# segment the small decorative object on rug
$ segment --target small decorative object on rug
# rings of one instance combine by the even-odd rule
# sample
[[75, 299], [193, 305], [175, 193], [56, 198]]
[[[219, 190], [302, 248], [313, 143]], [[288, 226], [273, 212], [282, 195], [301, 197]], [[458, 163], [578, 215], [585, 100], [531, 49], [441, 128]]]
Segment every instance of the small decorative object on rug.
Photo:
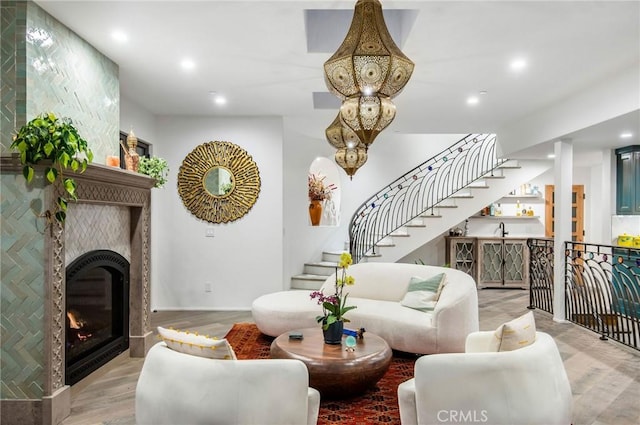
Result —
[[324, 180], [326, 176], [321, 177], [311, 173], [308, 177], [308, 196], [310, 201], [309, 210], [310, 219], [313, 226], [318, 226], [321, 220], [323, 211], [322, 202], [331, 199], [332, 192], [330, 192], [338, 187], [334, 184], [325, 185]]
[[[311, 299], [317, 299], [318, 304], [322, 306], [323, 314], [316, 317], [317, 322], [322, 324], [326, 344], [341, 344], [343, 331], [344, 322], [350, 322], [343, 315], [351, 310], [356, 308], [356, 306], [346, 306], [348, 293], [343, 295], [343, 290], [345, 285], [352, 285], [356, 282], [353, 276], [347, 275], [347, 269], [352, 263], [352, 258], [349, 252], [343, 252], [340, 257], [340, 260], [336, 269], [335, 293], [327, 296], [322, 291], [315, 291], [311, 293]], [[339, 269], [341, 271], [339, 277]]]

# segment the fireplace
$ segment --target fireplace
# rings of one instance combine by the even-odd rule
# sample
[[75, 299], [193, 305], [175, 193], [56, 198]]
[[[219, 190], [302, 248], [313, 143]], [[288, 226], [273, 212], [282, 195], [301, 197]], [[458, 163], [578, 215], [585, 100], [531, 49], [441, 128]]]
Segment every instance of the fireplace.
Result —
[[[150, 322], [150, 212], [151, 190], [155, 181], [147, 176], [97, 164], [90, 164], [84, 173], [75, 173], [77, 202], [70, 202], [64, 226], [55, 220], [47, 221], [45, 211], [53, 209], [57, 198], [64, 195], [62, 185], [48, 185], [31, 193], [33, 200], [27, 204], [29, 198], [12, 200], [14, 207], [3, 209], [3, 220], [9, 211], [20, 217], [19, 225], [3, 228], [17, 239], [8, 253], [19, 260], [3, 276], [3, 287], [13, 288], [17, 298], [11, 305], [11, 314], [3, 324], [3, 341], [6, 333], [8, 345], [3, 343], [3, 382], [10, 397], [0, 399], [0, 423], [13, 423], [17, 417], [24, 425], [59, 424], [71, 411], [71, 383], [94, 368], [93, 363], [128, 349], [129, 357], [143, 357], [155, 341]], [[98, 294], [86, 295], [83, 289], [67, 298], [68, 283], [74, 280], [67, 273], [86, 252], [109, 250], [117, 254], [104, 270]], [[77, 372], [67, 370], [67, 359], [77, 358], [76, 351], [67, 352], [67, 329], [72, 325], [68, 313], [74, 318], [76, 328], [69, 330], [69, 337], [84, 340], [92, 339], [97, 343], [86, 351], [94, 351], [94, 359], [81, 366], [82, 372], [74, 377], [66, 376]], [[3, 181], [17, 193], [23, 190], [22, 166], [17, 155], [0, 157]], [[98, 317], [97, 331], [89, 328], [96, 310], [117, 313], [123, 323]], [[92, 298], [92, 307], [89, 312], [76, 307]], [[9, 341], [29, 341], [31, 345], [13, 344]], [[38, 173], [45, 168], [38, 166]]]
[[129, 347], [129, 262], [118, 253], [108, 250], [95, 250], [81, 255], [66, 268], [66, 329], [65, 348], [66, 368], [66, 385], [72, 385], [117, 356]]

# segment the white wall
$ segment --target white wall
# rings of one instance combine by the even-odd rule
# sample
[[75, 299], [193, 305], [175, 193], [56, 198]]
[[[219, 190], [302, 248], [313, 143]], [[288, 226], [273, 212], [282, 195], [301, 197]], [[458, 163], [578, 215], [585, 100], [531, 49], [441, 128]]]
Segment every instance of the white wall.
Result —
[[[239, 118], [157, 117], [155, 146], [157, 155], [166, 158], [170, 167], [169, 180], [165, 188], [153, 190], [153, 247], [154, 278], [152, 282], [153, 309], [190, 309], [235, 310], [250, 309], [251, 301], [260, 295], [282, 289], [283, 276], [282, 265], [283, 239], [283, 184], [282, 120], [278, 118]], [[245, 216], [231, 223], [211, 225], [196, 218], [184, 207], [177, 191], [177, 174], [185, 156], [199, 145], [210, 141], [229, 141], [245, 149], [257, 164], [261, 180], [261, 188], [257, 202]], [[213, 226], [215, 237], [204, 237], [207, 226]], [[212, 292], [205, 292], [205, 283], [210, 283]]]
[[156, 129], [155, 116], [128, 98], [121, 94], [120, 99], [120, 124], [119, 129], [124, 132], [129, 133], [132, 129], [137, 137], [153, 145], [156, 140]]

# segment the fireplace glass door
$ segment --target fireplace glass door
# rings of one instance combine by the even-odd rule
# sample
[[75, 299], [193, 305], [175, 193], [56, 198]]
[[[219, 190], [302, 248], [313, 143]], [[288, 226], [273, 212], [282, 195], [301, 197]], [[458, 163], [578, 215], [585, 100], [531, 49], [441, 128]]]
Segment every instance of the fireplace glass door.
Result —
[[76, 260], [67, 268], [66, 295], [66, 383], [71, 385], [77, 382], [128, 348], [129, 308], [128, 304], [129, 282], [129, 262], [116, 252], [101, 250], [87, 253]]

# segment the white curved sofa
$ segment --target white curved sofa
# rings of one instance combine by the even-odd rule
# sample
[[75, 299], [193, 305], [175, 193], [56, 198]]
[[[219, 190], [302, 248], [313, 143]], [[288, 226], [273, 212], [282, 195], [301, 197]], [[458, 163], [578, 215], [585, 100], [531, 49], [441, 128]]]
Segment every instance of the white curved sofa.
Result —
[[[442, 267], [400, 263], [363, 263], [350, 266], [347, 272], [355, 278], [355, 285], [344, 288], [349, 294], [347, 305], [356, 305], [357, 309], [347, 312], [346, 317], [352, 321], [345, 324], [346, 328], [357, 329], [362, 327], [386, 340], [392, 349], [412, 353], [422, 354], [464, 352], [466, 338], [469, 333], [478, 331], [479, 326], [477, 292], [474, 279], [462, 271]], [[315, 319], [322, 311], [316, 301], [309, 298], [312, 291], [300, 290], [289, 290], [264, 295], [254, 300], [252, 307], [253, 319], [262, 333], [273, 337], [292, 330], [319, 326]], [[425, 312], [406, 307], [400, 304], [407, 290], [411, 277], [428, 278], [440, 273], [446, 273], [446, 283], [433, 311]], [[322, 286], [326, 295], [334, 292], [335, 275], [331, 275]]]
[[136, 424], [141, 425], [211, 424], [226, 425], [244, 424], [249, 425], [287, 425], [316, 424], [319, 411], [320, 395], [318, 391], [308, 386], [308, 369], [300, 360], [286, 359], [226, 360], [205, 358], [173, 351], [163, 342], [159, 342], [150, 349], [145, 359], [136, 388], [135, 405]]
[[570, 425], [572, 416], [572, 394], [568, 377], [555, 342], [551, 336], [537, 331], [535, 343], [512, 351], [491, 352], [491, 344], [495, 337], [493, 331], [472, 333], [468, 336], [465, 353], [445, 354], [420, 357], [415, 364], [415, 377], [402, 383], [398, 388], [399, 409], [402, 425], [436, 424], [462, 422], [466, 423], [536, 425]]

